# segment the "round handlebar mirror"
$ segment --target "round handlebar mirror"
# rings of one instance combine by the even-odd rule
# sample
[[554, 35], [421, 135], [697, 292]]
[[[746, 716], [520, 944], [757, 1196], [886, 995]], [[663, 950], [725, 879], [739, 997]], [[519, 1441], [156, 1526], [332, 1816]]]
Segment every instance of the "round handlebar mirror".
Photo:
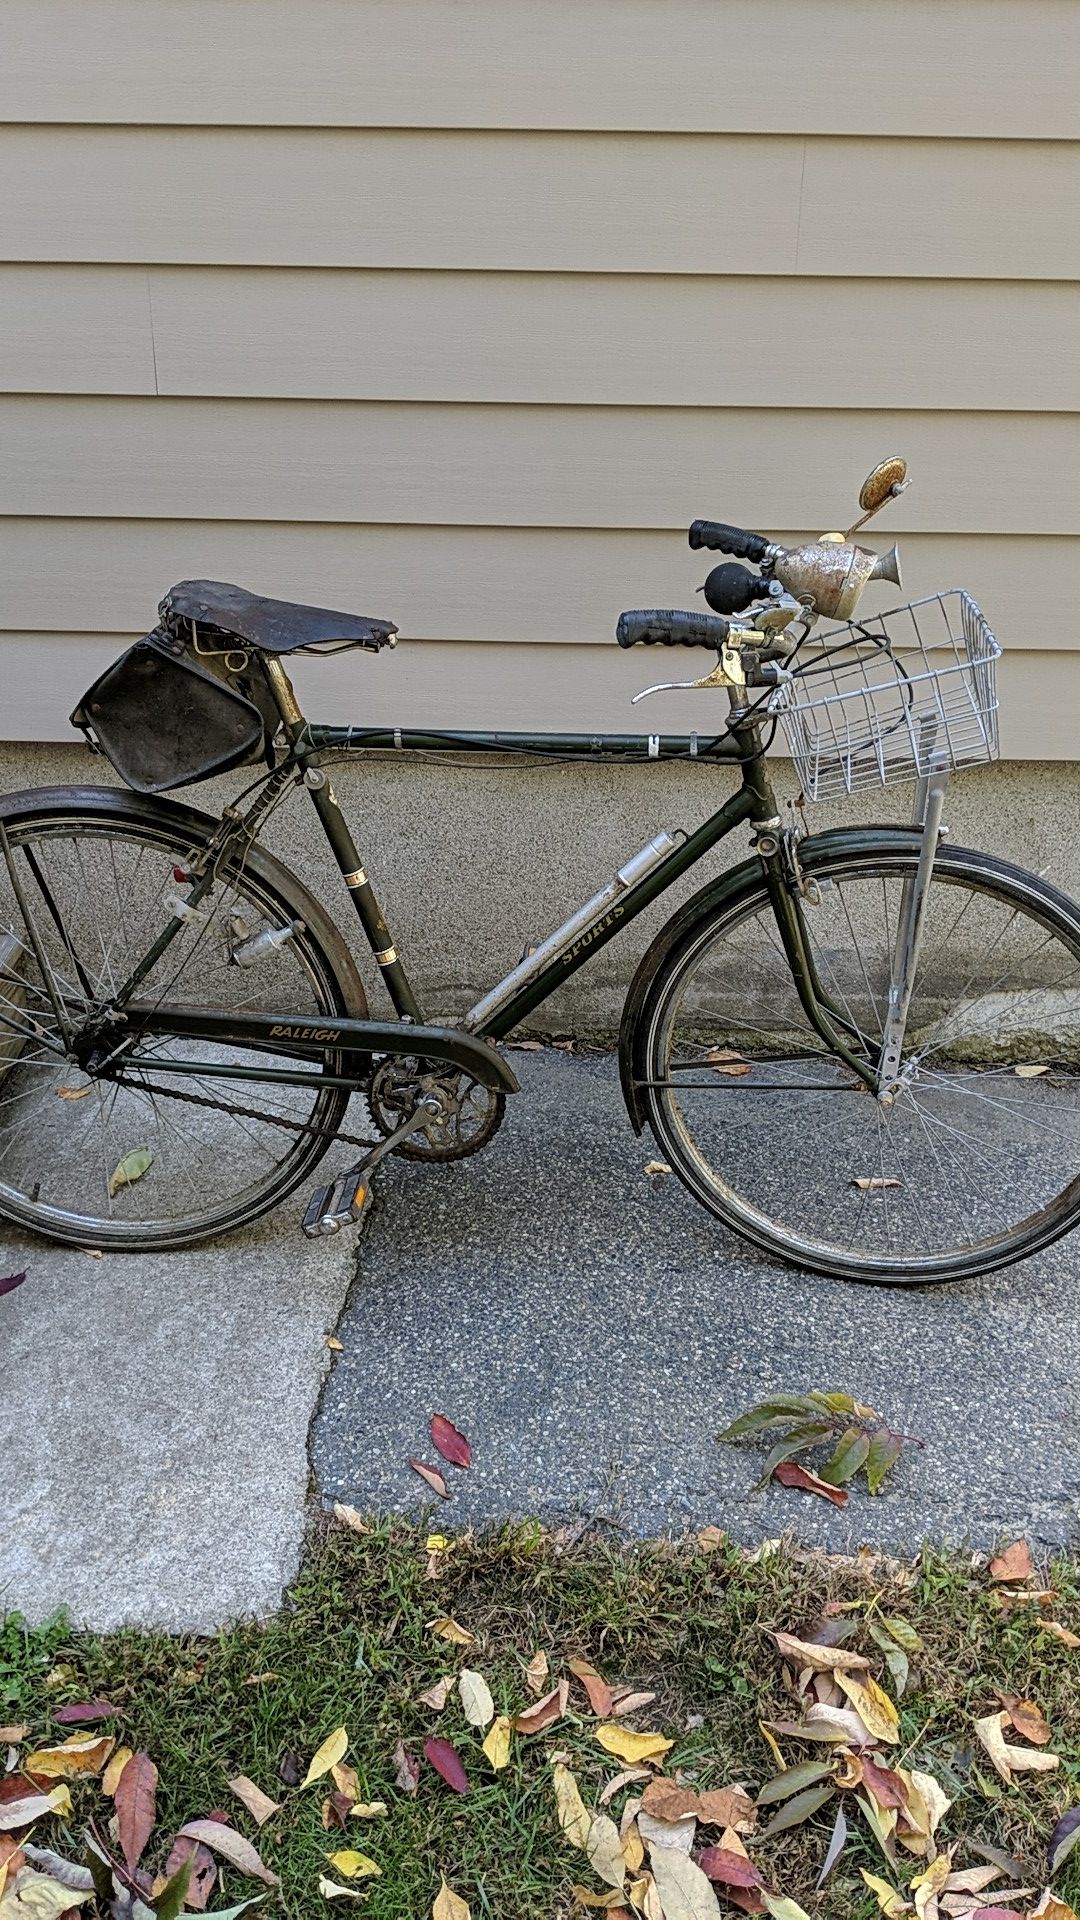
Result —
[[864, 482], [859, 494], [859, 508], [866, 516], [875, 513], [907, 483], [907, 463], [901, 456], [894, 456], [882, 462], [873, 469]]

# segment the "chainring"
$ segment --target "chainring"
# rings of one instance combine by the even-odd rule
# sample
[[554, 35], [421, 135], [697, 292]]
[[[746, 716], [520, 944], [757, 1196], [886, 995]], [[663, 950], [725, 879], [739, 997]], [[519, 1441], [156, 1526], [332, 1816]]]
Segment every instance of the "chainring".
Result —
[[393, 1150], [401, 1156], [425, 1161], [447, 1162], [464, 1158], [484, 1148], [497, 1131], [505, 1113], [505, 1092], [486, 1087], [465, 1072], [415, 1056], [395, 1056], [382, 1062], [373, 1074], [366, 1096], [372, 1120], [385, 1137], [397, 1129], [415, 1110], [421, 1099], [438, 1101], [438, 1111], [432, 1113], [423, 1131], [412, 1135]]

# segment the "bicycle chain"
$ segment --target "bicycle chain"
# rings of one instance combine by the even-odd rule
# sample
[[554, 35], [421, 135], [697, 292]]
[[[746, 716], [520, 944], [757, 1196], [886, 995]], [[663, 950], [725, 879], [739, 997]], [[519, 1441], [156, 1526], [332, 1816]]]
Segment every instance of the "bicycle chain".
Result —
[[381, 1140], [368, 1139], [340, 1130], [296, 1122], [236, 1103], [153, 1085], [130, 1078], [118, 1078], [112, 1084], [133, 1087], [171, 1099], [271, 1125], [282, 1129], [368, 1149], [382, 1144]]

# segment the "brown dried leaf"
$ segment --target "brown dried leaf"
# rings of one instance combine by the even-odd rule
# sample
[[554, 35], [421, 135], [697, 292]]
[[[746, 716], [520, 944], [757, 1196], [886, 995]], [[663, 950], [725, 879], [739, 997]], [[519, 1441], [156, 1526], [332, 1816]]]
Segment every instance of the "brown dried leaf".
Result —
[[800, 1669], [808, 1668], [822, 1672], [851, 1671], [868, 1669], [870, 1664], [866, 1656], [840, 1645], [834, 1646], [806, 1641], [784, 1632], [774, 1632], [773, 1637], [782, 1655]]
[[374, 1530], [372, 1526], [367, 1523], [355, 1507], [344, 1503], [336, 1502], [333, 1507], [333, 1513], [340, 1523], [356, 1533], [363, 1535], [371, 1534]]
[[544, 1692], [549, 1670], [548, 1658], [545, 1652], [538, 1650], [532, 1657], [525, 1669], [525, 1680], [530, 1692], [536, 1697], [540, 1697]]
[[1042, 1630], [1052, 1635], [1068, 1648], [1073, 1649], [1080, 1648], [1080, 1635], [1078, 1635], [1055, 1620], [1040, 1620], [1037, 1624]]
[[665, 1820], [650, 1814], [642, 1807], [636, 1817], [636, 1825], [639, 1833], [648, 1846], [651, 1854], [658, 1848], [670, 1847], [689, 1855], [694, 1842], [697, 1828], [697, 1817], [692, 1811], [674, 1820]]
[[991, 1579], [996, 1582], [1022, 1582], [1028, 1580], [1033, 1572], [1033, 1562], [1029, 1544], [1024, 1538], [1011, 1544], [1005, 1551], [990, 1562], [989, 1571]]
[[617, 1689], [612, 1697], [611, 1718], [625, 1718], [653, 1703], [657, 1697], [655, 1691], [643, 1691], [637, 1692], [626, 1689]]
[[422, 1478], [440, 1498], [450, 1499], [449, 1489], [442, 1473], [436, 1468], [410, 1455], [407, 1461], [408, 1466]]
[[229, 1781], [229, 1787], [240, 1800], [260, 1828], [275, 1813], [280, 1810], [280, 1805], [267, 1795], [247, 1776], [239, 1775]]
[[444, 1709], [455, 1683], [453, 1675], [445, 1675], [417, 1697], [418, 1704], [422, 1704], [439, 1713]]
[[725, 1542], [727, 1537], [725, 1531], [714, 1525], [710, 1525], [698, 1531], [696, 1535], [697, 1545], [703, 1553], [711, 1553], [719, 1549]]
[[514, 1730], [523, 1735], [534, 1735], [544, 1731], [562, 1717], [566, 1710], [569, 1697], [569, 1681], [564, 1678], [546, 1695], [524, 1710], [514, 1720]]
[[649, 1768], [635, 1767], [621, 1772], [606, 1783], [598, 1798], [598, 1804], [602, 1807], [606, 1807], [618, 1792], [627, 1786], [649, 1780], [653, 1777]]
[[449, 1616], [439, 1616], [427, 1623], [428, 1629], [440, 1637], [453, 1644], [462, 1645], [474, 1645], [474, 1636]]
[[672, 1173], [672, 1168], [668, 1163], [657, 1160], [652, 1160], [645, 1164], [644, 1172], [648, 1175], [666, 1175]]
[[1006, 1744], [1003, 1731], [1008, 1722], [1008, 1714], [1000, 1712], [975, 1721], [975, 1732], [999, 1774], [1008, 1785], [1012, 1785], [1014, 1773], [1022, 1771], [1054, 1771], [1060, 1764], [1060, 1756], [1031, 1748], [1022, 1748]]
[[232, 1826], [211, 1818], [189, 1821], [180, 1830], [181, 1834], [193, 1837], [227, 1860], [241, 1872], [258, 1879], [268, 1885], [279, 1885], [279, 1878], [263, 1862], [254, 1846]]
[[1015, 1730], [1032, 1743], [1040, 1746], [1048, 1744], [1052, 1736], [1052, 1731], [1041, 1710], [1034, 1702], [1020, 1698], [1015, 1695], [998, 1692], [998, 1697]]
[[420, 1776], [420, 1764], [407, 1749], [402, 1741], [397, 1740], [393, 1752], [395, 1771], [395, 1785], [410, 1797], [416, 1794]]
[[586, 1855], [597, 1877], [614, 1888], [620, 1889], [624, 1886], [626, 1875], [626, 1863], [618, 1830], [609, 1816], [602, 1813], [592, 1817], [586, 1841]]
[[772, 1469], [772, 1477], [785, 1486], [793, 1489], [806, 1491], [824, 1498], [839, 1508], [847, 1505], [849, 1496], [846, 1489], [832, 1485], [810, 1470], [796, 1462], [784, 1461], [779, 1463]]
[[102, 1772], [117, 1743], [110, 1737], [87, 1733], [73, 1736], [59, 1745], [38, 1750], [30, 1754], [24, 1763], [25, 1771], [36, 1780], [69, 1778]]
[[188, 1837], [180, 1835], [175, 1839], [164, 1869], [164, 1879], [166, 1883], [190, 1859], [191, 1867], [184, 1903], [184, 1909], [204, 1913], [217, 1879], [217, 1868], [212, 1856], [206, 1848]]
[[592, 1712], [602, 1719], [608, 1718], [613, 1712], [613, 1699], [611, 1689], [591, 1663], [581, 1658], [571, 1658], [567, 1662], [570, 1672], [581, 1681], [589, 1700]]
[[356, 1770], [341, 1760], [332, 1765], [330, 1770], [336, 1789], [352, 1803], [359, 1800], [359, 1779]]
[[881, 1176], [854, 1177], [850, 1184], [862, 1192], [874, 1192], [899, 1188], [902, 1182], [897, 1178]]

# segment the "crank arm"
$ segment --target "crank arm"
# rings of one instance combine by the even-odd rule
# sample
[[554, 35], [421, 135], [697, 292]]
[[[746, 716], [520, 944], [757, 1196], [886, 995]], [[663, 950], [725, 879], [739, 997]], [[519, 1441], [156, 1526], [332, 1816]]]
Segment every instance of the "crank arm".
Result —
[[370, 1199], [370, 1176], [374, 1170], [400, 1142], [427, 1125], [432, 1111], [438, 1111], [438, 1102], [432, 1102], [430, 1109], [424, 1102], [396, 1129], [373, 1148], [355, 1165], [330, 1182], [316, 1189], [312, 1195], [302, 1220], [302, 1230], [307, 1237], [320, 1237], [335, 1233], [343, 1226], [356, 1222], [361, 1218]]

